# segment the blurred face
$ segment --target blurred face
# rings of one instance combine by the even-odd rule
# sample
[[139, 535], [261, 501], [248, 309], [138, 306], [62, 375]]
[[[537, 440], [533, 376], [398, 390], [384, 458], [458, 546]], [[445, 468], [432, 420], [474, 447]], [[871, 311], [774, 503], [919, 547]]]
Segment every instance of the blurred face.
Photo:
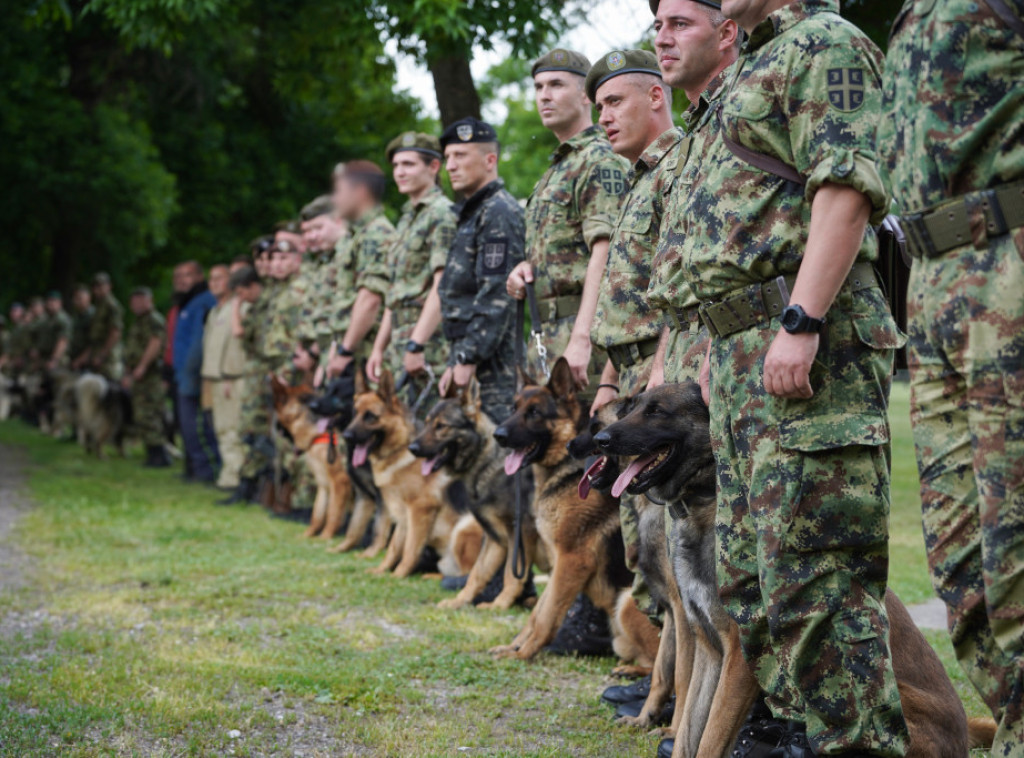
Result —
[[57, 314], [62, 308], [62, 301], [58, 298], [48, 298], [45, 303], [46, 311], [51, 314]]
[[237, 287], [235, 290], [235, 294], [244, 301], [250, 303], [254, 303], [258, 298], [262, 290], [262, 285], [258, 283], [250, 285]]
[[23, 306], [12, 306], [9, 311], [10, 320], [12, 324], [19, 323], [25, 316], [25, 310]]
[[301, 255], [276, 251], [271, 254], [270, 275], [273, 277], [280, 280], [286, 279], [298, 271], [301, 263]]
[[480, 143], [451, 143], [445, 149], [446, 169], [448, 173], [452, 187], [455, 191], [467, 195], [471, 195], [483, 187], [489, 180], [497, 160], [497, 155], [486, 151]]
[[656, 34], [654, 43], [664, 81], [673, 88], [691, 91], [702, 89], [723, 58], [723, 52], [719, 50], [722, 27], [714, 28], [706, 11], [707, 7], [691, 0], [661, 0], [656, 16], [654, 27]]
[[188, 292], [192, 285], [191, 276], [191, 267], [179, 266], [173, 270], [172, 279], [172, 287], [174, 292], [181, 294]]
[[43, 301], [36, 301], [30, 304], [30, 309], [33, 316], [37, 318], [45, 315], [45, 307]]
[[422, 195], [435, 185], [436, 176], [440, 168], [440, 162], [435, 159], [425, 160], [428, 156], [414, 151], [404, 150], [395, 153], [392, 159], [393, 177], [400, 192], [408, 196], [417, 197]]
[[302, 223], [303, 235], [308, 251], [317, 251], [328, 250], [334, 247], [344, 232], [344, 228], [341, 222], [326, 213]]
[[285, 241], [301, 252], [306, 251], [306, 244], [302, 235], [300, 234], [287, 231], [279, 231], [275, 233], [275, 242]]
[[599, 115], [598, 122], [605, 130], [615, 152], [624, 156], [632, 162], [636, 161], [648, 144], [647, 134], [651, 107], [651, 97], [650, 90], [638, 85], [631, 74], [612, 78], [600, 86], [595, 94], [597, 107]]
[[84, 311], [89, 307], [91, 299], [90, 293], [86, 290], [76, 289], [72, 297], [72, 303], [77, 310]]
[[210, 271], [208, 282], [209, 289], [212, 294], [219, 299], [228, 293], [228, 287], [229, 271], [227, 267], [223, 266], [214, 266]]
[[271, 264], [270, 255], [266, 252], [262, 252], [254, 256], [253, 262], [254, 267], [258, 275], [262, 278], [270, 275], [270, 270]]
[[534, 78], [535, 100], [539, 116], [543, 125], [550, 130], [557, 132], [573, 126], [589, 113], [590, 105], [582, 85], [584, 78], [568, 72], [554, 71], [539, 72]]
[[152, 307], [152, 300], [150, 296], [144, 295], [133, 295], [130, 299], [130, 308], [135, 315], [142, 315], [148, 312]]

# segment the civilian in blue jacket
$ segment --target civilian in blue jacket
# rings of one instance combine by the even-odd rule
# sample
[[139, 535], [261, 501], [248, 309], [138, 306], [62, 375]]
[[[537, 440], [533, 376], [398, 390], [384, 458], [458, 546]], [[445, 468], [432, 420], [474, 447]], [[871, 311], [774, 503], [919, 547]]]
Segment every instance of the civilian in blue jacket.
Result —
[[195, 261], [189, 261], [180, 265], [178, 274], [187, 277], [188, 288], [182, 298], [173, 340], [173, 370], [177, 386], [179, 423], [186, 456], [186, 480], [213, 483], [216, 479], [216, 470], [220, 462], [219, 453], [210, 415], [201, 408], [201, 374], [203, 330], [208, 313], [216, 304], [216, 298], [207, 288], [202, 267]]

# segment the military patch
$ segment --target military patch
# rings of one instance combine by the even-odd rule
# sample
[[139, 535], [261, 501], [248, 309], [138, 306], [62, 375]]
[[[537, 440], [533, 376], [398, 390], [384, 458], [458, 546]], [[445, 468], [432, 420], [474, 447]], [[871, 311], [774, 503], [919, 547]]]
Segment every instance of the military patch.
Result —
[[415, 145], [416, 141], [416, 134], [413, 132], [408, 132], [403, 135], [402, 141], [402, 145], [406, 147], [410, 147]]
[[457, 127], [456, 132], [457, 136], [461, 141], [466, 142], [470, 140], [473, 136], [473, 126], [470, 124], [462, 124]]
[[618, 51], [612, 53], [607, 56], [606, 61], [608, 67], [610, 71], [615, 71], [624, 67], [626, 62], [624, 54]]
[[483, 274], [505, 273], [508, 247], [508, 241], [504, 238], [497, 238], [484, 241], [481, 253]]
[[865, 96], [865, 90], [864, 81], [865, 73], [863, 69], [853, 68], [837, 68], [827, 70], [828, 98], [832, 107], [842, 112], [852, 112], [857, 110], [864, 104]]
[[568, 59], [568, 55], [566, 51], [562, 50], [556, 50], [552, 52], [552, 58], [555, 63], [562, 64], [566, 63]]
[[617, 169], [602, 168], [600, 171], [600, 180], [605, 191], [611, 194], [620, 195], [626, 190], [625, 177], [621, 171]]

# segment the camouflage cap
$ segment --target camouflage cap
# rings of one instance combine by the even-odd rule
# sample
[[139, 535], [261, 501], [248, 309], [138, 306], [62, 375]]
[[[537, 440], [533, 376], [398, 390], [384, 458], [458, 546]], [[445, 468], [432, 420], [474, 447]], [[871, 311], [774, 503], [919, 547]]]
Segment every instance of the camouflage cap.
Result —
[[386, 158], [389, 164], [396, 153], [404, 151], [411, 151], [420, 153], [436, 159], [442, 159], [441, 147], [437, 138], [431, 135], [412, 131], [408, 131], [399, 135], [389, 142], [386, 148]]
[[565, 49], [557, 48], [542, 56], [535, 61], [531, 70], [531, 76], [535, 76], [539, 73], [549, 71], [563, 71], [586, 77], [591, 67], [590, 60], [580, 53]]
[[284, 232], [301, 235], [302, 231], [300, 221], [296, 219], [279, 221], [274, 227], [275, 232]]
[[270, 249], [271, 254], [276, 253], [285, 253], [298, 255], [302, 255], [302, 251], [288, 240], [279, 240], [274, 242]]
[[471, 117], [467, 117], [451, 123], [442, 133], [439, 140], [442, 148], [454, 143], [483, 143], [498, 142], [497, 133], [490, 124]]
[[[721, 3], [713, 0], [692, 0], [692, 1], [720, 11], [721, 9]], [[658, 9], [660, 4], [660, 0], [649, 0], [649, 4], [652, 14], [656, 15]]]
[[321, 195], [303, 207], [300, 213], [300, 220], [305, 221], [321, 216], [333, 213], [335, 209], [330, 195]]
[[586, 93], [591, 101], [595, 101], [597, 91], [601, 85], [613, 78], [623, 74], [636, 73], [648, 74], [661, 78], [661, 73], [656, 55], [650, 51], [636, 49], [632, 50], [618, 50], [610, 52], [597, 61], [591, 69], [586, 79], [585, 85]]

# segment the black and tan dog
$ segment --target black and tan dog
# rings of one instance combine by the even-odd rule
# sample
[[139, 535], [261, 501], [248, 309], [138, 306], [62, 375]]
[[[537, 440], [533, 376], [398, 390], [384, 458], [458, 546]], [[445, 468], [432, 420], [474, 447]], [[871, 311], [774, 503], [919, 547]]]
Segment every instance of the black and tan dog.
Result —
[[[728, 754], [759, 689], [743, 659], [738, 630], [717, 597], [714, 529], [716, 502], [714, 462], [710, 446], [708, 410], [695, 383], [660, 386], [639, 396], [625, 417], [594, 435], [594, 440], [607, 455], [632, 457], [612, 489], [645, 495], [676, 510], [681, 517], [673, 520], [673, 567], [694, 641], [694, 657], [688, 686], [677, 688], [677, 707], [683, 714], [676, 734], [673, 755], [677, 758], [717, 758]], [[901, 601], [890, 590], [886, 597], [894, 668], [911, 739], [910, 758], [964, 758], [969, 748], [991, 741], [994, 724], [985, 718], [968, 722], [962, 705], [938, 657], [913, 622]]]
[[369, 389], [361, 372], [357, 372], [353, 419], [342, 435], [352, 451], [352, 465], [359, 467], [369, 460], [375, 485], [379, 490], [386, 510], [395, 526], [383, 561], [374, 571], [381, 574], [390, 571], [397, 577], [408, 577], [419, 563], [422, 552], [428, 545], [441, 554], [447, 549], [451, 534], [458, 517], [445, 498], [444, 493], [449, 483], [449, 476], [441, 471], [432, 471], [424, 475], [420, 464], [408, 449], [415, 432], [414, 421], [396, 393], [391, 373], [384, 369], [376, 391]]
[[[430, 411], [422, 431], [410, 446], [410, 451], [422, 460], [422, 474], [427, 477], [438, 471], [444, 471], [452, 480], [447, 495], [453, 507], [460, 513], [471, 513], [485, 531], [483, 545], [469, 573], [466, 584], [455, 597], [442, 600], [438, 606], [446, 608], [459, 608], [471, 603], [484, 589], [493, 576], [504, 566], [502, 590], [493, 601], [479, 604], [481, 608], [508, 609], [522, 596], [528, 577], [516, 578], [513, 571], [512, 544], [515, 514], [512, 489], [504, 469], [504, 455], [494, 438], [495, 424], [482, 409], [478, 385], [474, 378], [462, 391], [454, 389]], [[522, 524], [524, 550], [527, 567], [534, 560], [547, 561], [537, 553], [539, 539], [533, 517], [527, 513]]]
[[524, 466], [532, 465], [535, 483], [533, 511], [539, 533], [552, 562], [551, 578], [525, 626], [511, 644], [492, 649], [495, 655], [530, 659], [554, 638], [577, 594], [585, 593], [596, 607], [608, 613], [613, 633], [613, 647], [618, 657], [650, 666], [657, 652], [657, 635], [653, 624], [638, 611], [623, 626], [615, 611], [621, 591], [632, 585], [632, 574], [626, 569], [617, 502], [610, 495], [594, 490], [581, 500], [577, 488], [585, 466], [568, 455], [567, 443], [578, 435], [581, 424], [581, 410], [568, 364], [562, 357], [554, 365], [549, 383], [544, 387], [528, 381], [516, 396], [514, 413], [494, 433], [500, 445], [511, 450], [506, 459], [505, 472], [511, 476]]

